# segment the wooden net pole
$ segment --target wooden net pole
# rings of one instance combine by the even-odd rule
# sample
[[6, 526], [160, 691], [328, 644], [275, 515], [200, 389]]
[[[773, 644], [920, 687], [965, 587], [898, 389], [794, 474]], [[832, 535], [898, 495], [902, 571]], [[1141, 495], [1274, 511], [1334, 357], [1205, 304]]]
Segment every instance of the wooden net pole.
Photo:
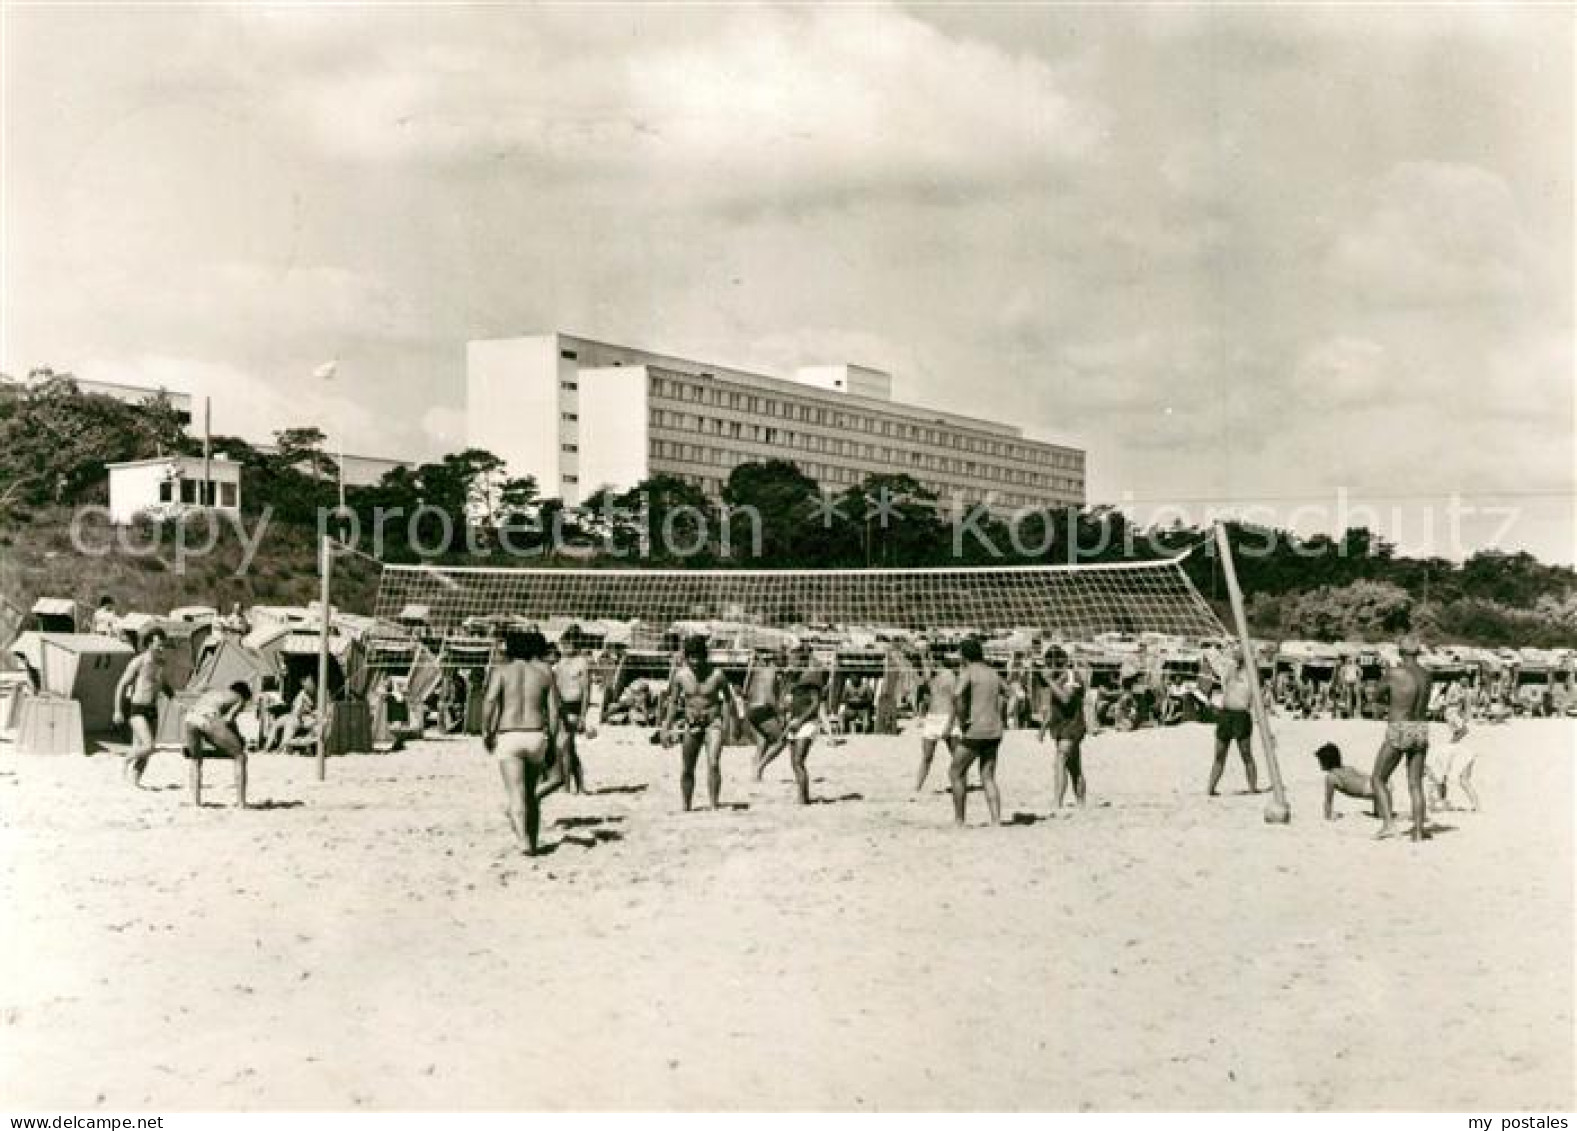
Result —
[[1215, 539], [1239, 640], [1242, 662], [1245, 667], [1250, 690], [1255, 729], [1260, 737], [1271, 781], [1272, 796], [1265, 809], [1264, 818], [1267, 824], [1288, 824], [1291, 816], [1258, 675], [1258, 663], [1248, 631], [1242, 595], [1238, 582], [1225, 524], [1218, 522], [1215, 526]]
[[321, 589], [320, 594], [320, 633], [318, 657], [316, 770], [318, 781], [325, 781], [328, 734], [330, 719], [328, 708], [330, 610], [333, 544], [329, 537], [324, 536], [321, 543], [320, 558]]

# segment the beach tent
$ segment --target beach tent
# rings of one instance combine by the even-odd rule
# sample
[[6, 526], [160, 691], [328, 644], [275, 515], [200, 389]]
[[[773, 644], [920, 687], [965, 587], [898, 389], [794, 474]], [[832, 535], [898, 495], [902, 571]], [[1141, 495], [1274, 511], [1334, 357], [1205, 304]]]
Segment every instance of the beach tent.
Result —
[[188, 688], [204, 690], [219, 687], [226, 687], [236, 682], [245, 682], [255, 690], [260, 689], [264, 677], [278, 675], [278, 667], [267, 657], [237, 640], [221, 637], [206, 651], [200, 664], [187, 683]]
[[76, 700], [80, 703], [84, 730], [89, 733], [110, 729], [114, 710], [114, 689], [134, 653], [130, 646], [116, 638], [91, 634], [26, 632], [12, 645], [12, 652], [22, 658], [36, 675], [42, 692]]
[[77, 630], [77, 603], [72, 599], [43, 597], [37, 600], [32, 607], [32, 629], [37, 632], [73, 634]]

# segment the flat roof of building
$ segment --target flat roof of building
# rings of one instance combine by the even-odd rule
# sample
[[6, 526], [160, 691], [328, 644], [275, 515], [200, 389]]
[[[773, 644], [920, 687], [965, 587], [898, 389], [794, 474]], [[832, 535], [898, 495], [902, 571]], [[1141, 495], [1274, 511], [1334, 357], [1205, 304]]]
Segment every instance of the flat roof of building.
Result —
[[135, 393], [143, 393], [149, 396], [163, 395], [173, 400], [177, 399], [187, 401], [192, 399], [189, 393], [157, 386], [145, 386], [113, 381], [79, 377], [67, 375], [81, 389], [106, 388]]
[[[554, 337], [568, 343], [577, 343], [639, 355], [647, 360], [644, 364], [661, 369], [677, 365], [676, 373], [687, 376], [700, 376], [749, 384], [757, 382], [762, 389], [809, 397], [831, 405], [853, 405], [872, 412], [883, 412], [931, 423], [951, 424], [1062, 451], [1082, 453], [1082, 448], [1027, 437], [1017, 426], [894, 400], [875, 399], [797, 381], [791, 378], [775, 377], [729, 366], [695, 360], [562, 332], [554, 331], [520, 337]], [[506, 341], [515, 339], [478, 339], [485, 341]]]
[[[141, 467], [177, 463], [187, 467], [195, 466], [199, 468], [205, 463], [203, 456], [172, 455], [170, 456], [154, 457], [136, 460], [105, 463], [105, 467], [111, 469]], [[240, 467], [240, 463], [222, 455], [216, 454], [210, 457], [210, 464]]]

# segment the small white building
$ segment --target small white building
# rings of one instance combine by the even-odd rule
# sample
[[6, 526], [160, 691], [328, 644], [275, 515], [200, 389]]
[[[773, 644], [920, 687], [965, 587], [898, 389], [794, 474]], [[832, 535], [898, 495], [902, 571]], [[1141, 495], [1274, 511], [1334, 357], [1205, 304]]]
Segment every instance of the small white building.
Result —
[[[201, 487], [205, 462], [201, 457], [171, 456], [107, 464], [109, 479], [109, 506], [111, 521], [117, 524], [128, 524], [139, 515], [169, 519], [202, 505]], [[241, 504], [241, 465], [221, 456], [215, 456], [208, 463], [210, 488], [207, 493], [208, 505], [220, 511], [239, 511]]]

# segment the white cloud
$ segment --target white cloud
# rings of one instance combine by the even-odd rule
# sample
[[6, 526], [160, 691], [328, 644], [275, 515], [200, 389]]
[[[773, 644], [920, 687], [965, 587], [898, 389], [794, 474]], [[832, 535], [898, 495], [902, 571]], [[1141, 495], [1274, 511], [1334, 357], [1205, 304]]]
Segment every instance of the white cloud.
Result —
[[1503, 179], [1483, 169], [1465, 165], [1412, 162], [1396, 165], [1369, 192], [1366, 212], [1336, 239], [1328, 262], [1336, 285], [1350, 289], [1354, 297], [1366, 303], [1405, 306], [1436, 306], [1515, 299], [1527, 288], [1532, 244], [1519, 219], [1516, 197]]
[[406, 35], [401, 24], [380, 24], [378, 44], [298, 74], [280, 91], [281, 105], [331, 153], [367, 161], [470, 162], [504, 156], [527, 160], [549, 179], [571, 173], [613, 183], [641, 177], [643, 193], [714, 200], [768, 200], [777, 208], [801, 196], [925, 188], [933, 191], [1044, 179], [1089, 156], [1102, 139], [1094, 109], [1075, 100], [1043, 61], [947, 36], [904, 11], [879, 7], [715, 8], [700, 35], [628, 38], [616, 43], [598, 20], [579, 28], [519, 24], [500, 35], [453, 42]]
[[1387, 385], [1387, 354], [1384, 346], [1362, 338], [1339, 337], [1313, 346], [1297, 363], [1293, 378], [1303, 396], [1311, 403], [1345, 407], [1381, 399], [1394, 400], [1403, 390]]
[[[778, 372], [809, 361], [846, 359], [891, 369], [899, 396], [1089, 444], [1093, 495], [1298, 495], [1343, 481], [1372, 491], [1571, 480], [1570, 83], [1569, 16], [1452, 11], [1427, 20], [1380, 11], [1171, 8], [748, 6], [296, 7], [212, 9], [20, 9], [8, 22], [4, 367], [44, 365], [214, 392], [221, 427], [256, 433], [352, 411], [351, 447], [428, 458], [460, 445], [465, 338], [555, 328]], [[337, 354], [345, 376], [331, 389], [303, 387], [312, 366]]]

